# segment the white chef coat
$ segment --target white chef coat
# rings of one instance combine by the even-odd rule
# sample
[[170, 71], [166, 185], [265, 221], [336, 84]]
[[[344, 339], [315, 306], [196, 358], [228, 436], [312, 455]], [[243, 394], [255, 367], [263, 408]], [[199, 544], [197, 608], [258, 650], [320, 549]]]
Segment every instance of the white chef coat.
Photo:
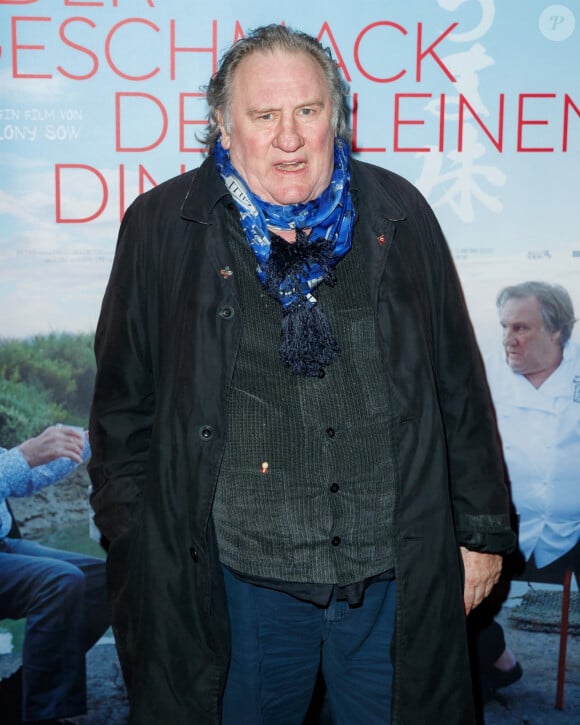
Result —
[[519, 516], [519, 546], [527, 561], [534, 552], [537, 566], [541, 568], [559, 558], [575, 546], [580, 539], [580, 345], [570, 342], [565, 345], [562, 363], [537, 390], [523, 375], [513, 372], [506, 362], [504, 353], [485, 362], [493, 400], [496, 409], [505, 458], [510, 478], [514, 505]]

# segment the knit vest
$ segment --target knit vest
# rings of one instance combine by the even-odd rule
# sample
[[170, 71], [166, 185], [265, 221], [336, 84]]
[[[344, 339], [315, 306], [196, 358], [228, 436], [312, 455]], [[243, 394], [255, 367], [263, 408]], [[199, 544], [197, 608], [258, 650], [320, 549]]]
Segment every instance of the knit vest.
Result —
[[213, 512], [221, 562], [242, 574], [287, 582], [328, 583], [346, 586], [394, 567], [393, 540], [394, 478], [393, 432], [387, 389], [378, 351], [374, 310], [371, 305], [359, 246], [355, 243], [337, 268], [337, 286], [320, 285], [315, 293], [332, 326], [342, 352], [317, 378], [297, 376], [281, 365], [278, 355], [282, 309], [262, 288], [255, 274], [256, 261], [233, 214], [228, 210], [228, 229], [242, 312], [242, 336], [229, 396], [226, 444], [216, 490]]

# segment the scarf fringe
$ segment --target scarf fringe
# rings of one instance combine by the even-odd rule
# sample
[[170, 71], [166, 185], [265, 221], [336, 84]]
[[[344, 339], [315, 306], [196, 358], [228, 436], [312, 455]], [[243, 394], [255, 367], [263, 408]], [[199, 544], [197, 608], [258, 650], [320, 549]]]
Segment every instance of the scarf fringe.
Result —
[[330, 364], [335, 357], [340, 353], [340, 348], [332, 331], [329, 320], [316, 304], [312, 308], [306, 305], [301, 305], [286, 311], [282, 319], [281, 330], [281, 341], [279, 351], [281, 362], [295, 374], [311, 377], [318, 377], [323, 366]]

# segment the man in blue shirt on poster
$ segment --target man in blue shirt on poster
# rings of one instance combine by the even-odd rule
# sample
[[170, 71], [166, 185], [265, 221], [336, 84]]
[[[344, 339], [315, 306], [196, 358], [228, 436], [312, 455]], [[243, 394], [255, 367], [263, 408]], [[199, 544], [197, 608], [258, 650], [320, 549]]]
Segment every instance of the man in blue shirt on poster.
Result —
[[63, 719], [82, 715], [86, 710], [85, 652], [99, 639], [109, 625], [109, 613], [106, 597], [104, 561], [90, 556], [49, 548], [20, 537], [6, 498], [28, 496], [63, 479], [90, 456], [89, 440], [81, 430], [59, 424], [48, 428], [38, 435], [9, 450], [0, 448], [0, 619], [26, 619], [26, 626], [21, 668], [0, 683], [0, 719], [2, 723], [65, 723]]

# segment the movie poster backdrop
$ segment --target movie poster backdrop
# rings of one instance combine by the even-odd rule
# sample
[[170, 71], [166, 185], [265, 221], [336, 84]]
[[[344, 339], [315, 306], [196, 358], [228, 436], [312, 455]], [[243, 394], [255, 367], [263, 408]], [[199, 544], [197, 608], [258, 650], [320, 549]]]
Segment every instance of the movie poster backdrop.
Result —
[[0, 347], [11, 350], [0, 361], [0, 445], [13, 444], [24, 431], [50, 423], [55, 414], [85, 426], [93, 372], [90, 347], [123, 213], [136, 195], [201, 163], [205, 151], [197, 137], [206, 120], [204, 87], [230, 44], [258, 25], [277, 21], [313, 33], [332, 51], [350, 88], [353, 132], [352, 151], [358, 158], [392, 169], [417, 184], [435, 210], [451, 247], [483, 355], [499, 350], [501, 336], [494, 299], [501, 286], [532, 279], [561, 283], [571, 293], [577, 314], [580, 309], [580, 51], [577, 2], [553, 3], [546, 0], [373, 0], [343, 4], [328, 0], [186, 2], [182, 0], [0, 0]]

